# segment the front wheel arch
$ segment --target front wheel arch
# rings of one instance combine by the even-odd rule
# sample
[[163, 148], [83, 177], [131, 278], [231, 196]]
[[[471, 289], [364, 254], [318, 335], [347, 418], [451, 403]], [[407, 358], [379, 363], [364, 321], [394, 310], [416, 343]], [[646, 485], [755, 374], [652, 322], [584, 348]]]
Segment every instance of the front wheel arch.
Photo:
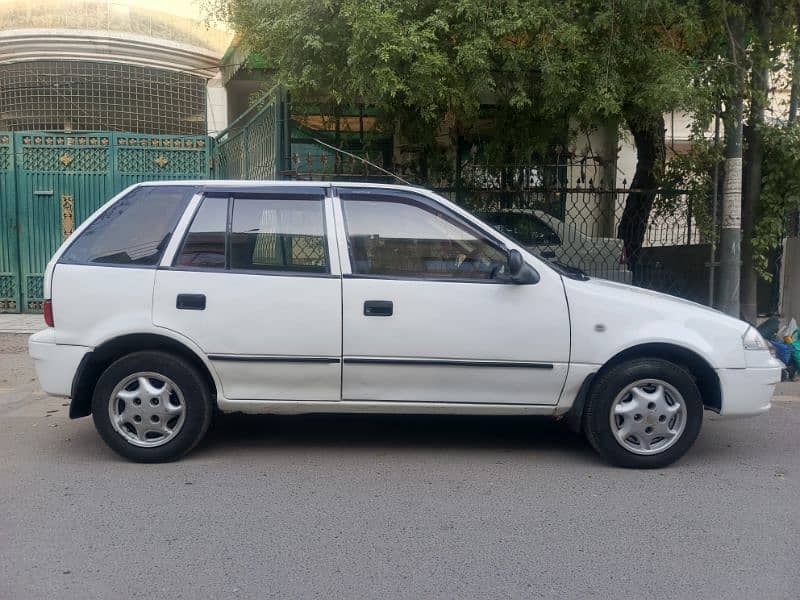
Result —
[[686, 453], [696, 439], [702, 426], [704, 408], [699, 390], [691, 373], [680, 365], [660, 358], [643, 357], [618, 363], [596, 378], [583, 415], [584, 433], [594, 449], [610, 463], [626, 468], [660, 468], [670, 465]]
[[164, 335], [148, 333], [139, 333], [120, 336], [107, 341], [85, 355], [79, 366], [73, 381], [69, 414], [71, 419], [89, 416], [92, 412], [92, 399], [97, 381], [106, 368], [121, 357], [134, 352], [149, 350], [166, 352], [179, 356], [194, 366], [203, 377], [213, 400], [216, 404], [217, 387], [214, 379], [207, 365], [194, 351], [179, 341]]
[[704, 407], [708, 410], [719, 413], [722, 407], [722, 397], [720, 381], [715, 369], [709, 364], [707, 360], [695, 352], [679, 345], [666, 343], [646, 343], [627, 348], [612, 357], [595, 372], [587, 376], [582, 385], [565, 420], [568, 426], [577, 433], [581, 433], [583, 425], [583, 416], [586, 400], [591, 392], [594, 381], [601, 375], [617, 365], [637, 358], [653, 358], [666, 360], [686, 369], [693, 377], [702, 397]]

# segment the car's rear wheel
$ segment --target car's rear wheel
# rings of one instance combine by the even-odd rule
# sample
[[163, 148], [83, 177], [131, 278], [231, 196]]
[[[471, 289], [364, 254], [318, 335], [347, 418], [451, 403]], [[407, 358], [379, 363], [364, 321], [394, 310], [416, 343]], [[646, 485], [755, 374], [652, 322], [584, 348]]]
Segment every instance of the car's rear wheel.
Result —
[[667, 466], [682, 456], [695, 441], [702, 425], [703, 405], [700, 393], [690, 373], [681, 366], [662, 359], [641, 358], [618, 364], [598, 375], [591, 388], [584, 414], [584, 431], [590, 443], [605, 459], [619, 466], [634, 468], [655, 468]]
[[111, 448], [124, 457], [137, 462], [163, 462], [177, 459], [189, 451], [203, 438], [211, 422], [213, 410], [208, 387], [196, 369], [184, 359], [169, 353], [154, 351], [141, 351], [124, 356], [110, 365], [100, 377], [94, 390], [92, 412], [95, 425], [102, 438]]

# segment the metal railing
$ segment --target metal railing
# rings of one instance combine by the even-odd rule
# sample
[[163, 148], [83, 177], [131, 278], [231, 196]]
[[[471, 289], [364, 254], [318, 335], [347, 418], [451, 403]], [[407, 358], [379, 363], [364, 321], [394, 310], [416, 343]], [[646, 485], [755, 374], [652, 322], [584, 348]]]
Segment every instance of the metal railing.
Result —
[[288, 109], [285, 95], [277, 85], [258, 100], [244, 113], [233, 122], [215, 138], [212, 155], [212, 175], [218, 179], [248, 179], [261, 180], [278, 179], [285, 169], [288, 141]]

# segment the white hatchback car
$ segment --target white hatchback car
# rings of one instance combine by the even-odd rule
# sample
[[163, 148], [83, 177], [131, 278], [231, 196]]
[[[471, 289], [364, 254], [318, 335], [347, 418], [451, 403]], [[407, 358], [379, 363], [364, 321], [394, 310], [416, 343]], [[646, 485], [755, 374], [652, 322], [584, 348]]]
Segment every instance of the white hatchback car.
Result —
[[216, 412], [275, 413], [360, 412], [545, 415], [564, 419], [610, 462], [627, 467], [661, 467], [679, 458], [697, 438], [705, 408], [726, 416], [756, 415], [767, 410], [781, 370], [760, 335], [746, 323], [677, 298], [563, 271], [530, 253], [457, 206], [428, 191], [409, 187], [330, 183], [204, 181], [147, 183], [126, 189], [85, 221], [54, 255], [45, 272], [45, 319], [50, 327], [32, 336], [29, 345], [43, 389], [50, 394], [71, 397], [70, 417], [92, 416], [100, 435], [117, 453], [136, 461], [155, 462], [178, 458], [200, 442]]

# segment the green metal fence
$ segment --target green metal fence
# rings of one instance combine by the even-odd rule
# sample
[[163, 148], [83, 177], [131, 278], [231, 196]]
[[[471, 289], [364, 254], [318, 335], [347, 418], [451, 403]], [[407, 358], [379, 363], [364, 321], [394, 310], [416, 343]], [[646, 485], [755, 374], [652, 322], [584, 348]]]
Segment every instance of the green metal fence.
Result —
[[213, 150], [213, 176], [218, 179], [272, 180], [281, 178], [283, 172], [287, 170], [289, 161], [288, 105], [285, 94], [276, 86], [257, 101], [244, 113], [216, 137]]
[[85, 219], [112, 196], [131, 184], [141, 181], [208, 177], [211, 145], [207, 136], [158, 136], [115, 132], [65, 133], [32, 132], [0, 133], [0, 287], [0, 312], [38, 312], [43, 300], [42, 275], [48, 260], [65, 238]]

